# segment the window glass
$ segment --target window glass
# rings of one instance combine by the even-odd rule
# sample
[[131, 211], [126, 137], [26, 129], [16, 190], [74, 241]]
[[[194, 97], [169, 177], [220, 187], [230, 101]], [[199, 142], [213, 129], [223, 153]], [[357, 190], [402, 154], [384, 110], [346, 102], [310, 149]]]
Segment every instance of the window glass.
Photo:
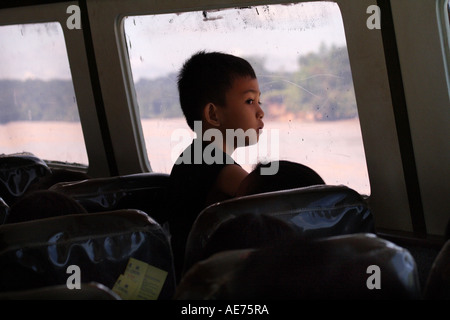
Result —
[[47, 23], [0, 26], [0, 153], [7, 154], [25, 152], [30, 152], [42, 159], [88, 165], [87, 155], [68, 61], [63, 33], [60, 23]]
[[309, 166], [316, 170], [328, 184], [345, 184], [365, 194], [370, 194], [370, 188], [347, 50], [342, 18], [337, 4], [332, 2], [309, 2], [289, 5], [268, 5], [218, 10], [126, 17], [124, 21], [125, 36], [148, 155], [153, 171], [169, 173], [177, 156], [190, 141], [180, 142], [179, 132], [189, 132], [194, 135], [185, 122], [179, 104], [176, 84], [178, 71], [186, 59], [199, 50], [220, 51], [240, 56], [249, 60], [255, 69], [262, 93], [261, 99], [265, 115], [264, 133], [258, 144], [250, 148], [238, 149], [232, 156], [248, 171], [259, 161], [281, 159], [299, 162]]

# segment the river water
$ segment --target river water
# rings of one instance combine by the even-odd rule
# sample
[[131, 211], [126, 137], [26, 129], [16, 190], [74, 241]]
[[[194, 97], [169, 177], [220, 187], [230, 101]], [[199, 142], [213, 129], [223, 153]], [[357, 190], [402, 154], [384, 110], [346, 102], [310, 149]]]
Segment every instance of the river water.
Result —
[[[370, 194], [370, 187], [360, 127], [357, 119], [350, 120], [329, 122], [308, 122], [292, 120], [282, 121], [265, 121], [264, 131], [257, 145], [251, 147], [238, 149], [233, 155], [234, 159], [249, 171], [259, 160], [270, 160], [281, 159], [299, 162], [309, 166], [318, 172], [327, 184], [344, 184], [363, 194]], [[23, 121], [0, 125], [0, 153], [7, 154], [26, 151], [32, 153], [41, 158], [54, 160], [88, 164], [88, 160], [80, 123]], [[152, 171], [169, 173], [176, 158], [185, 146], [189, 144], [194, 134], [187, 126], [184, 119], [142, 119], [142, 130]]]

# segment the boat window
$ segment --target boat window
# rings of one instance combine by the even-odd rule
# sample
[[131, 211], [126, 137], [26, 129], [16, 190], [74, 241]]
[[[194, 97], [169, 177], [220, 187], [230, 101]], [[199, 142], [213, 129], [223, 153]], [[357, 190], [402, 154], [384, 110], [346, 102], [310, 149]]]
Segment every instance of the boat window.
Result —
[[25, 152], [30, 152], [42, 159], [67, 163], [88, 164], [87, 155], [72, 81], [63, 32], [60, 24], [56, 22], [49, 23], [27, 24], [0, 26], [0, 82], [0, 152], [5, 154]]
[[319, 173], [328, 184], [341, 184], [346, 185], [364, 194], [370, 195], [370, 186], [348, 55], [342, 18], [338, 5], [333, 2], [307, 2], [305, 3], [255, 6], [250, 7], [139, 16], [128, 16], [124, 18], [124, 29], [132, 75], [149, 159], [153, 171], [169, 173], [177, 156], [191, 140], [194, 135], [185, 122], [179, 105], [177, 87], [177, 74], [184, 61], [199, 50], [220, 51], [240, 56], [248, 60], [255, 68], [262, 93], [261, 99], [265, 115], [265, 128], [258, 144], [249, 148], [238, 149], [232, 157], [249, 171], [259, 161], [282, 159], [299, 162], [311, 167]]
[[450, 1], [447, 0], [446, 10], [444, 6], [444, 11], [446, 11], [447, 12], [448, 22], [446, 30], [447, 36], [447, 40], [450, 37], [449, 32], [450, 32], [449, 28], [450, 22]]
[[450, 24], [450, 3], [448, 0], [447, 3], [447, 10], [449, 21]]

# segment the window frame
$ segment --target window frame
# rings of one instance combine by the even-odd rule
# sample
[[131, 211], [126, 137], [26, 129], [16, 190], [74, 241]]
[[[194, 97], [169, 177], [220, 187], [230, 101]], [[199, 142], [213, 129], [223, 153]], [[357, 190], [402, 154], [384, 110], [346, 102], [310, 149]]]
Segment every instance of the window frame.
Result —
[[[345, 38], [343, 34], [343, 27], [335, 28], [333, 23], [333, 28], [338, 30], [338, 35], [329, 41], [323, 36], [316, 37], [318, 42], [314, 52], [311, 52], [310, 45], [306, 48], [302, 36], [309, 40], [311, 35], [303, 35], [310, 32], [303, 29], [311, 26], [309, 22], [313, 21], [319, 24], [323, 23], [328, 24], [327, 19], [335, 21], [339, 21], [340, 15], [338, 5], [333, 2], [326, 2], [327, 6], [323, 8], [330, 16], [317, 22], [317, 13], [309, 17], [308, 23], [301, 23], [301, 18], [297, 14], [301, 15], [304, 8], [318, 9], [322, 7], [322, 2], [315, 1], [310, 3], [287, 6], [277, 5], [279, 8], [265, 8], [265, 5], [259, 5], [254, 7], [242, 8], [229, 8], [220, 10], [216, 12], [208, 12], [208, 15], [220, 16], [221, 18], [217, 25], [215, 21], [212, 28], [208, 27], [208, 23], [203, 27], [202, 19], [206, 13], [202, 15], [202, 11], [191, 11], [183, 13], [179, 15], [171, 13], [170, 14], [146, 15], [141, 14], [128, 16], [124, 17], [124, 33], [127, 40], [127, 50], [129, 50], [129, 62], [133, 67], [132, 72], [134, 85], [138, 86], [136, 74], [138, 70], [133, 62], [139, 58], [145, 61], [158, 61], [146, 56], [147, 52], [153, 52], [153, 46], [160, 56], [162, 56], [158, 48], [164, 48], [163, 53], [169, 50], [164, 46], [170, 38], [170, 45], [179, 43], [170, 49], [178, 53], [176, 55], [179, 60], [186, 58], [190, 52], [203, 49], [210, 50], [221, 50], [228, 51], [230, 47], [234, 46], [235, 38], [245, 36], [247, 33], [242, 33], [239, 22], [236, 26], [228, 27], [227, 22], [235, 19], [242, 19], [241, 22], [252, 31], [254, 22], [260, 29], [259, 18], [263, 17], [263, 21], [268, 18], [264, 12], [268, 11], [270, 18], [274, 18], [274, 23], [264, 27], [264, 35], [273, 28], [278, 34], [281, 33], [280, 28], [285, 30], [289, 27], [289, 31], [284, 31], [283, 34], [288, 35], [289, 46], [281, 43], [279, 49], [277, 43], [269, 44], [269, 46], [277, 46], [276, 54], [279, 55], [288, 52], [295, 55], [297, 61], [300, 55], [316, 54], [318, 57], [320, 48], [319, 43], [325, 44], [325, 48], [330, 55], [334, 50], [335, 46], [339, 52], [341, 51], [348, 55], [345, 45]], [[289, 124], [289, 128], [279, 130], [281, 138], [278, 140], [283, 143], [278, 150], [280, 153], [274, 151], [272, 154], [280, 155], [281, 158], [293, 161], [301, 161], [315, 169], [322, 174], [326, 181], [332, 181], [336, 184], [337, 183], [345, 184], [365, 195], [370, 195], [370, 185], [367, 173], [366, 163], [364, 153], [362, 142], [357, 144], [356, 149], [346, 150], [347, 158], [339, 158], [331, 149], [335, 150], [335, 152], [343, 152], [338, 146], [340, 141], [344, 141], [340, 137], [341, 131], [334, 126], [316, 133], [321, 134], [329, 133], [329, 141], [311, 146], [305, 141], [315, 141], [315, 139], [308, 136], [307, 131], [302, 130], [302, 126], [301, 122], [296, 122], [296, 117], [292, 118], [294, 119], [278, 124], [282, 126]], [[261, 139], [259, 144], [249, 148], [239, 149], [232, 155], [247, 171], [251, 170], [252, 165], [256, 164], [255, 157], [256, 150], [260, 150], [264, 149], [263, 145], [267, 143], [266, 139]], [[271, 89], [265, 88], [265, 82], [263, 77], [258, 80], [262, 91], [262, 99], [266, 115], [264, 121], [266, 125], [265, 135], [270, 137], [270, 130], [274, 129], [271, 119], [268, 118], [270, 105], [267, 97], [271, 95]], [[180, 39], [178, 34], [173, 33], [173, 28], [187, 30], [201, 37], [206, 37], [200, 44], [187, 44], [186, 53], [182, 47], [186, 44], [181, 44], [175, 39]], [[162, 172], [170, 173], [171, 165], [161, 165], [162, 162], [159, 156], [161, 152], [153, 153], [149, 152], [148, 156], [149, 160], [153, 167], [164, 168]], [[171, 87], [171, 94], [177, 93], [175, 73], [182, 64], [177, 60], [180, 66], [172, 67], [170, 71], [171, 83], [166, 85]], [[305, 138], [304, 144], [309, 146], [299, 148], [307, 150], [300, 160], [300, 154], [293, 155], [288, 149], [297, 150], [298, 143], [293, 142]], [[354, 177], [346, 174], [347, 170], [334, 170], [328, 169], [335, 165], [350, 166], [350, 160], [354, 165], [351, 170], [355, 171]], [[275, 77], [284, 75], [284, 71], [279, 69], [273, 71], [265, 66], [263, 76], [269, 75]], [[147, 39], [153, 43], [152, 47], [147, 51], [134, 49]], [[247, 53], [249, 58], [257, 57], [267, 48], [262, 43], [258, 48], [258, 52], [252, 53]], [[296, 21], [288, 25], [284, 17], [277, 19], [277, 15], [273, 13], [278, 11], [281, 16], [288, 12], [292, 14], [289, 21]], [[326, 97], [325, 90], [328, 90], [327, 86], [323, 84], [321, 93], [317, 93], [319, 89], [316, 83], [315, 89], [311, 95], [315, 94]], [[343, 121], [347, 120], [351, 121], [355, 120], [355, 129], [361, 131], [357, 114], [355, 118], [341, 119]], [[167, 125], [171, 127], [171, 124], [166, 123], [171, 119], [162, 117], [163, 122], [158, 122], [158, 128]], [[151, 137], [145, 134], [146, 145], [149, 150], [154, 146], [150, 144]], [[299, 46], [292, 48], [292, 37], [298, 37]], [[220, 34], [225, 33], [230, 40], [222, 41], [219, 35], [216, 34], [217, 30]], [[250, 48], [242, 44], [242, 40], [235, 46], [245, 51]], [[353, 96], [351, 112], [356, 112], [356, 101]], [[192, 133], [187, 127], [187, 125], [181, 124], [183, 129], [187, 134]], [[142, 117], [142, 125], [144, 131], [149, 128], [145, 121]], [[323, 145], [329, 145], [332, 139], [334, 142], [328, 150], [324, 150]], [[164, 34], [164, 39], [152, 40], [153, 36], [157, 37], [161, 34]], [[251, 154], [253, 155], [251, 161], [246, 161], [245, 156]], [[346, 82], [352, 83], [351, 74], [346, 78]], [[138, 31], [141, 37], [133, 36], [133, 31]], [[322, 123], [318, 122], [316, 128], [322, 125], [326, 125], [326, 121]], [[360, 140], [361, 138], [355, 130], [355, 138]], [[168, 66], [175, 62], [173, 60], [167, 61]], [[170, 157], [170, 151], [167, 151], [166, 159]], [[138, 26], [140, 25], [145, 30], [144, 34]], [[225, 22], [225, 27], [220, 24], [220, 20]], [[257, 38], [253, 32], [251, 37], [256, 40]], [[179, 109], [180, 117], [183, 117], [181, 109]], [[287, 143], [292, 148], [284, 148]], [[137, 89], [136, 95], [140, 99], [139, 92]], [[316, 4], [316, 6], [307, 6], [307, 4]], [[349, 85], [349, 89], [353, 92], [353, 87]], [[156, 116], [154, 120], [161, 119], [161, 117]], [[260, 154], [263, 160], [266, 154]], [[351, 72], [347, 67], [347, 61], [345, 70]], [[147, 76], [140, 74], [141, 78], [145, 78]], [[143, 115], [143, 109], [140, 109], [140, 114]], [[326, 110], [323, 117], [328, 116]], [[187, 19], [192, 23], [186, 24]], [[345, 88], [338, 91], [344, 92]], [[138, 104], [138, 109], [143, 107]], [[280, 121], [273, 118], [274, 122]], [[148, 66], [145, 70], [151, 70]], [[295, 73], [299, 72], [301, 71], [296, 69]], [[340, 103], [339, 98], [335, 102]], [[289, 33], [292, 29], [297, 30]], [[309, 110], [313, 111], [312, 105]], [[316, 158], [315, 163], [311, 160]], [[287, 132], [292, 132], [289, 134], [283, 134]], [[326, 160], [327, 164], [321, 162]], [[164, 44], [158, 42], [162, 40]], [[157, 162], [157, 167], [153, 164]], [[333, 12], [333, 15], [327, 11]], [[202, 30], [205, 27], [207, 31]], [[310, 123], [305, 125], [309, 127]], [[332, 9], [329, 5], [333, 5]], [[253, 22], [249, 22], [254, 18]], [[244, 41], [248, 41], [248, 37]], [[289, 80], [296, 81], [291, 78]], [[142, 104], [142, 100], [138, 101]], [[172, 156], [172, 161], [175, 161]]]
[[[367, 8], [373, 4], [373, 0], [334, 0], [339, 6], [344, 24], [358, 110], [370, 183], [371, 194], [368, 200], [375, 215], [377, 227], [414, 233], [411, 214], [400, 143], [395, 118], [381, 30], [367, 28]], [[121, 146], [117, 148], [123, 154], [116, 154], [118, 168], [120, 174], [151, 171], [147, 157], [138, 115], [138, 109], [127, 57], [122, 21], [122, 17], [140, 14], [151, 14], [206, 10], [245, 6], [260, 5], [262, 1], [250, 0], [245, 1], [199, 0], [188, 3], [181, 1], [160, 2], [156, 3], [131, 0], [125, 2], [117, 0], [106, 1], [98, 0], [89, 0], [87, 5], [92, 28], [92, 36], [99, 68], [100, 81], [104, 95], [105, 107], [110, 127], [119, 128], [125, 121], [124, 130], [121, 134], [112, 130], [112, 142]], [[306, 1], [269, 1], [263, 4], [302, 2]], [[123, 79], [123, 83], [114, 83], [114, 79]]]
[[[421, 208], [424, 220], [424, 229], [426, 234], [443, 235], [445, 227], [449, 220], [448, 191], [450, 187], [450, 166], [444, 166], [450, 158], [450, 146], [448, 142], [450, 131], [448, 124], [450, 117], [450, 92], [448, 62], [449, 58], [448, 38], [444, 40], [445, 34], [449, 29], [448, 16], [444, 10], [447, 0], [416, 0], [413, 7], [408, 0], [399, 0], [391, 2], [393, 20], [396, 37], [408, 117], [411, 139], [416, 170]], [[431, 107], [434, 112], [427, 112]]]
[[84, 38], [82, 29], [68, 29], [66, 23], [69, 16], [66, 11], [69, 5], [78, 5], [77, 1], [70, 1], [39, 5], [8, 8], [0, 10], [0, 26], [25, 24], [48, 23], [55, 22], [60, 23], [63, 32], [72, 81], [75, 93], [77, 104], [88, 160], [87, 166], [57, 161], [50, 159], [44, 159], [51, 167], [66, 168], [86, 172], [94, 176], [109, 175], [109, 170], [104, 166], [107, 156], [103, 146], [103, 141], [101, 131], [97, 119], [97, 114], [91, 86], [86, 84], [90, 84], [90, 77], [86, 54]]

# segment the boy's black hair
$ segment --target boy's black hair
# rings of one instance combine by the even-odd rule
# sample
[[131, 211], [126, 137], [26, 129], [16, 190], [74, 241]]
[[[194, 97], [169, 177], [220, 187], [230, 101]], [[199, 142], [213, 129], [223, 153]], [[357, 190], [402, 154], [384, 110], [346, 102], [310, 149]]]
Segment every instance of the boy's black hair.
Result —
[[221, 106], [225, 106], [225, 94], [231, 87], [235, 79], [239, 77], [247, 77], [256, 78], [255, 72], [249, 62], [242, 58], [233, 55], [220, 52], [210, 52], [200, 51], [192, 55], [183, 65], [178, 76], [178, 86], [180, 103], [183, 113], [190, 128], [194, 131], [194, 121], [201, 121], [203, 108], [211, 102]]
[[235, 250], [253, 248], [262, 248], [290, 242], [298, 236], [295, 226], [290, 223], [270, 215], [247, 212], [225, 221], [211, 234], [206, 243], [203, 250], [203, 260], [219, 252], [229, 250]]
[[[319, 174], [311, 168], [300, 163], [284, 160], [271, 161], [273, 162], [264, 163], [260, 162], [255, 167], [243, 181], [239, 190], [238, 191], [238, 196], [243, 196], [276, 191], [325, 184], [325, 182]], [[262, 175], [260, 170], [265, 167], [269, 167], [278, 161], [278, 171], [272, 175]]]

